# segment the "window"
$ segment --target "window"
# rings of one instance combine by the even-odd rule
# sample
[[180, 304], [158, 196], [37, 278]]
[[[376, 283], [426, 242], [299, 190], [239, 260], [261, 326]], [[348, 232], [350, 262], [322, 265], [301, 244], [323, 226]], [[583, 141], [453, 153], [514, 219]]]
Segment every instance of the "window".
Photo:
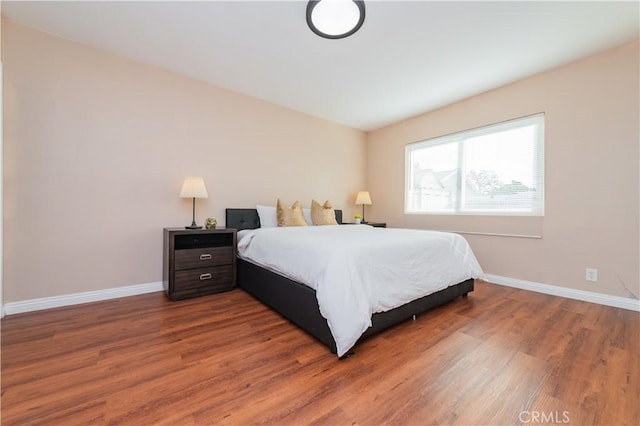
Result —
[[406, 145], [406, 156], [405, 213], [512, 215], [543, 216], [544, 200], [543, 165], [544, 133], [544, 113]]

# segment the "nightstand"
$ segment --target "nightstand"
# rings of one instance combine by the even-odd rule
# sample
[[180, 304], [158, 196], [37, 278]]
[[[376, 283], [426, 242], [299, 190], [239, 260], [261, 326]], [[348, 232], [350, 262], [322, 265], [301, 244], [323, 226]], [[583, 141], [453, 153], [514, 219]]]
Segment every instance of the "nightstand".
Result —
[[365, 224], [370, 226], [377, 227], [386, 228], [386, 223], [372, 222], [367, 222], [363, 224]]
[[163, 287], [168, 297], [173, 301], [232, 290], [236, 281], [236, 261], [235, 252], [237, 235], [235, 229], [219, 229], [209, 230], [205, 229], [191, 230], [183, 228], [164, 228], [163, 244], [164, 248], [163, 263]]
[[[363, 223], [363, 224], [371, 226], [376, 227], [386, 228], [386, 223], [374, 222], [365, 222], [367, 223]], [[343, 222], [342, 225], [357, 225], [354, 223], [349, 223]]]

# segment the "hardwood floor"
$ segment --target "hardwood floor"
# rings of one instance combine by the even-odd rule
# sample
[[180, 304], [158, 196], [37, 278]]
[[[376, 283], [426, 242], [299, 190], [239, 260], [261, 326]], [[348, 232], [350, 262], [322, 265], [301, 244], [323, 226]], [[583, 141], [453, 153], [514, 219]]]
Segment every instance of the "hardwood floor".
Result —
[[404, 424], [638, 424], [640, 417], [640, 328], [639, 313], [478, 282], [473, 293], [379, 334], [356, 346], [355, 356], [339, 361], [325, 347], [241, 290], [174, 303], [157, 293], [6, 317], [2, 322], [2, 425], [40, 424], [53, 425], [107, 424], [130, 425], [161, 424], [180, 425], [203, 424], [353, 425]]

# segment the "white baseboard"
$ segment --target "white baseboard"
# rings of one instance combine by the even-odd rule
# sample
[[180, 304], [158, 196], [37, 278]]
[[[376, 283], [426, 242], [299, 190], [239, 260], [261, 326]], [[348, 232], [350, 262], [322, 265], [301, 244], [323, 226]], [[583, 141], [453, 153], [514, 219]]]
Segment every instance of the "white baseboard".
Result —
[[594, 303], [609, 306], [621, 308], [640, 312], [640, 301], [636, 299], [626, 298], [562, 287], [499, 276], [495, 275], [485, 274], [484, 279], [491, 283], [522, 289], [535, 292], [547, 294]]
[[4, 314], [9, 315], [66, 306], [130, 296], [160, 291], [163, 291], [163, 282], [150, 283], [120, 287], [102, 290], [77, 293], [65, 295], [34, 299], [17, 302], [11, 302], [4, 305]]

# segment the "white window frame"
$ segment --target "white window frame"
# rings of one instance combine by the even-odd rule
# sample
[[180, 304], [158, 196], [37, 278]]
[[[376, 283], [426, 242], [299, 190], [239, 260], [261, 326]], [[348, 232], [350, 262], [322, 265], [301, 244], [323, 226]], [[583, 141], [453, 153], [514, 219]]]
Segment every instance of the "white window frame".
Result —
[[[405, 214], [450, 215], [477, 215], [500, 216], [544, 216], [544, 113], [536, 114], [446, 135], [408, 144], [405, 148]], [[528, 210], [518, 209], [468, 209], [463, 206], [466, 186], [464, 182], [465, 156], [464, 144], [466, 140], [493, 133], [497, 133], [513, 129], [533, 125], [537, 128], [535, 146], [537, 162], [530, 166], [537, 168], [535, 200]], [[413, 177], [413, 166], [411, 162], [411, 155], [413, 151], [429, 147], [454, 143], [458, 143], [458, 161], [457, 197], [452, 210], [427, 210], [413, 209], [410, 204], [414, 186]]]

